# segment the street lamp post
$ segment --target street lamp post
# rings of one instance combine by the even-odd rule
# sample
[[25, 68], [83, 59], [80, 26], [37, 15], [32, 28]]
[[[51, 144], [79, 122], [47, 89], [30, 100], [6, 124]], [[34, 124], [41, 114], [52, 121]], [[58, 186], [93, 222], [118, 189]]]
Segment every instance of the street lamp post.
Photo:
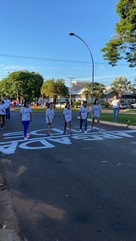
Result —
[[89, 47], [85, 41], [79, 36], [72, 32], [69, 33], [70, 36], [74, 36], [81, 40], [85, 45], [89, 51], [91, 57], [92, 65], [92, 105], [93, 103], [93, 92], [94, 78], [94, 61], [92, 53]]

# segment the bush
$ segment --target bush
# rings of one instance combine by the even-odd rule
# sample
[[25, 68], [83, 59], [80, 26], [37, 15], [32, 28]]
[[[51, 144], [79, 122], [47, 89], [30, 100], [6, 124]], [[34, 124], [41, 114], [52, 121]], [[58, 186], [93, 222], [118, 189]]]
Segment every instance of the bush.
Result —
[[81, 102], [79, 101], [74, 101], [72, 105], [74, 106], [72, 107], [79, 108], [81, 106]]

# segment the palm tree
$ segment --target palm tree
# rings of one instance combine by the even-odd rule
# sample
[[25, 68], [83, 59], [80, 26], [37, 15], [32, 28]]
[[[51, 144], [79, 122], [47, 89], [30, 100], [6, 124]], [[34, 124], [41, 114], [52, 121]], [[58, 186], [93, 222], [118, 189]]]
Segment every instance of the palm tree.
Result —
[[133, 90], [133, 95], [135, 99], [136, 97], [136, 78], [134, 81], [133, 88], [132, 92]]
[[[93, 87], [93, 94], [94, 98], [99, 97], [97, 98], [103, 97], [101, 98], [105, 97], [104, 93], [105, 87], [103, 84], [96, 82], [94, 82]], [[92, 95], [92, 84], [91, 83], [87, 85], [86, 85], [84, 93], [86, 97], [86, 98], [90, 98]]]
[[127, 92], [125, 91], [129, 92], [133, 90], [133, 88], [130, 81], [128, 81], [126, 77], [117, 77], [111, 84], [111, 89], [112, 89], [116, 92], [117, 92], [119, 96], [122, 96], [124, 92]]

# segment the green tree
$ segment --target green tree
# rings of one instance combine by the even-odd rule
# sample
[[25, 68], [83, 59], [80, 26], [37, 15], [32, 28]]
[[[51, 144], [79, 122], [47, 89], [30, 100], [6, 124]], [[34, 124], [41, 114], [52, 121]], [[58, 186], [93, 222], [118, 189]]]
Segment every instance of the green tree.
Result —
[[122, 96], [124, 92], [128, 91], [128, 92], [133, 90], [133, 86], [132, 86], [130, 81], [128, 81], [126, 77], [119, 77], [115, 78], [115, 80], [111, 83], [111, 87], [114, 91], [118, 93], [118, 95]]
[[42, 94], [47, 97], [52, 98], [53, 98], [53, 102], [56, 103], [56, 98], [59, 96], [68, 96], [68, 89], [65, 85], [64, 81], [61, 79], [56, 80], [52, 79], [47, 80], [45, 83], [44, 82], [41, 88], [41, 94]]
[[132, 89], [134, 98], [136, 98], [136, 80], [135, 78], [134, 83]]
[[34, 98], [38, 98], [40, 94], [40, 89], [44, 81], [42, 76], [38, 73], [26, 71], [16, 71], [18, 72], [13, 72], [9, 74], [7, 78], [3, 79], [0, 83], [1, 94], [8, 95], [11, 97], [9, 98], [14, 98], [18, 99], [21, 97], [28, 100], [33, 100]]
[[119, 1], [116, 5], [116, 11], [119, 15], [120, 19], [118, 23], [116, 23], [115, 30], [116, 33], [114, 37], [107, 43], [105, 47], [100, 50], [104, 52], [103, 56], [106, 61], [107, 59], [112, 66], [116, 66], [118, 61], [119, 60], [124, 59], [128, 62], [130, 67], [132, 67], [136, 66], [136, 0], [119, 0]]
[[[104, 97], [104, 92], [103, 91], [105, 90], [105, 86], [103, 84], [96, 82], [94, 82], [93, 87], [93, 94], [94, 98], [99, 97], [97, 98], [101, 97]], [[90, 98], [92, 95], [92, 83], [88, 84], [87, 84], [85, 88], [84, 94], [86, 95], [86, 98]]]

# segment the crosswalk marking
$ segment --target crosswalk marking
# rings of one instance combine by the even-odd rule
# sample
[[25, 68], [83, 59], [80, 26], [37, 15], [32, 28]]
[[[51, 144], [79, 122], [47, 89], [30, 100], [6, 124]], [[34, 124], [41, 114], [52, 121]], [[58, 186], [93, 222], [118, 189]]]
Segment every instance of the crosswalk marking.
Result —
[[93, 129], [93, 131], [90, 131], [86, 133], [82, 132], [81, 133], [76, 129], [72, 129], [72, 136], [68, 133], [67, 133], [63, 135], [63, 131], [57, 128], [52, 128], [52, 130], [53, 134], [51, 136], [47, 136], [47, 129], [43, 129], [35, 130], [30, 132], [30, 138], [26, 141], [23, 140], [23, 132], [14, 132], [2, 134], [5, 141], [1, 142], [0, 143], [0, 151], [4, 154], [14, 154], [17, 148], [17, 147], [26, 150], [37, 150], [50, 148], [54, 148], [56, 143], [60, 144], [65, 145], [73, 144], [72, 140], [91, 141], [99, 141], [109, 139], [116, 140], [126, 138], [134, 138], [134, 134], [136, 133], [136, 130], [127, 130], [109, 131], [103, 130], [99, 132], [97, 128]]

